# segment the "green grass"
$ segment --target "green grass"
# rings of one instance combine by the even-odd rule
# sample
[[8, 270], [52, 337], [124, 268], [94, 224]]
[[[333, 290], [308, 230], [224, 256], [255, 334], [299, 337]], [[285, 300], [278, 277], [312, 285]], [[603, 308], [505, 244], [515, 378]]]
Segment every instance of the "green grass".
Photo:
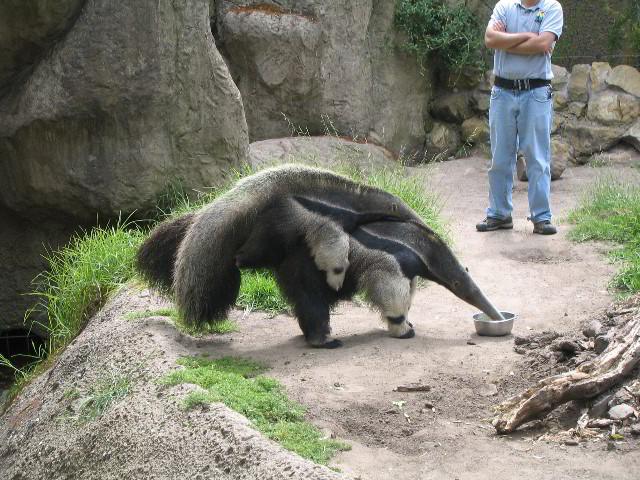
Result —
[[122, 399], [129, 394], [132, 384], [139, 374], [141, 370], [141, 364], [133, 368], [122, 370], [113, 370], [98, 379], [95, 385], [87, 389], [73, 388], [65, 391], [65, 398], [70, 403], [70, 407], [65, 412], [64, 417], [68, 419], [84, 421], [90, 421], [95, 420], [102, 416], [109, 407]]
[[195, 336], [199, 336], [203, 334], [224, 334], [237, 331], [237, 325], [233, 320], [225, 319], [216, 323], [206, 324], [200, 327], [193, 327], [185, 323], [180, 317], [176, 308], [172, 307], [167, 307], [158, 309], [139, 312], [130, 312], [125, 316], [131, 320], [138, 320], [154, 316], [158, 316], [169, 317], [176, 327], [183, 332]]
[[287, 303], [282, 296], [276, 283], [274, 276], [267, 271], [243, 271], [240, 292], [236, 304], [248, 311], [259, 310], [265, 311], [273, 315], [287, 311], [289, 307]]
[[317, 463], [326, 465], [328, 461], [337, 451], [350, 449], [349, 445], [326, 438], [317, 427], [304, 422], [305, 409], [289, 399], [281, 386], [276, 380], [262, 375], [266, 369], [263, 365], [248, 359], [229, 357], [213, 359], [203, 356], [184, 357], [177, 362], [186, 368], [171, 374], [162, 381], [163, 385], [174, 385], [184, 383], [190, 383], [202, 387], [205, 391], [190, 393], [184, 400], [184, 408], [192, 408], [214, 402], [223, 402], [230, 408], [247, 417], [260, 432], [301, 456]]
[[111, 227], [95, 228], [82, 235], [75, 235], [67, 246], [56, 252], [49, 253], [46, 257], [50, 269], [37, 276], [33, 283], [38, 286], [33, 294], [39, 299], [38, 306], [28, 313], [26, 317], [28, 321], [35, 311], [42, 310], [46, 313], [46, 322], [38, 322], [47, 330], [49, 337], [48, 351], [52, 351], [67, 344], [83, 328], [90, 316], [102, 307], [111, 293], [120, 287], [134, 275], [134, 254], [142, 240], [143, 234], [125, 224], [120, 224]]
[[608, 254], [620, 265], [620, 269], [612, 281], [612, 285], [624, 295], [631, 294], [640, 290], [640, 187], [622, 184], [611, 179], [604, 179], [599, 181], [583, 197], [580, 207], [569, 214], [569, 221], [575, 224], [568, 236], [576, 242], [593, 241], [603, 241], [610, 242], [616, 245]]

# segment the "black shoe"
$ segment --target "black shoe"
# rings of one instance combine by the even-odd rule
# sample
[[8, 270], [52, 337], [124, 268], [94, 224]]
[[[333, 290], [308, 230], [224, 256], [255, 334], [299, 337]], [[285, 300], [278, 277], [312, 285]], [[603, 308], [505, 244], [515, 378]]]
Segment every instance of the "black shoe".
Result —
[[540, 222], [534, 223], [533, 234], [551, 235], [557, 233], [556, 226], [552, 225], [550, 220], [546, 220]]
[[500, 219], [492, 217], [487, 217], [483, 222], [476, 224], [476, 230], [482, 232], [487, 231], [491, 231], [499, 229], [509, 229], [513, 228], [513, 224], [511, 216], [510, 216], [505, 219]]

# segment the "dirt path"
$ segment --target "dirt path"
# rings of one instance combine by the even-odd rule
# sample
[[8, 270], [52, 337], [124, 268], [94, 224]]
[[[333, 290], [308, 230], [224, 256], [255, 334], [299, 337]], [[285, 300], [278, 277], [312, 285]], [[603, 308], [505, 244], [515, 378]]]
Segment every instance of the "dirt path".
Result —
[[[544, 430], [532, 430], [507, 437], [497, 437], [487, 421], [491, 415], [490, 406], [517, 392], [529, 382], [513, 349], [512, 337], [490, 338], [476, 336], [471, 319], [473, 309], [439, 286], [429, 285], [417, 292], [410, 315], [418, 335], [409, 341], [388, 338], [373, 312], [353, 304], [342, 305], [331, 319], [335, 335], [344, 340], [344, 346], [334, 351], [307, 350], [294, 319], [283, 315], [271, 320], [261, 313], [238, 317], [240, 331], [223, 341], [198, 340], [196, 350], [213, 354], [243, 354], [272, 364], [270, 374], [282, 381], [295, 399], [308, 406], [311, 420], [354, 446], [352, 450], [336, 457], [332, 464], [348, 475], [363, 479], [440, 479], [547, 478], [632, 479], [640, 469], [640, 452], [637, 447], [626, 453], [606, 451], [606, 441], [570, 446], [534, 441]], [[428, 185], [442, 196], [444, 216], [450, 220], [456, 251], [486, 294], [500, 309], [518, 313], [514, 334], [551, 329], [561, 332], [578, 331], [580, 324], [614, 300], [606, 285], [615, 270], [603, 254], [604, 246], [571, 243], [565, 236], [569, 227], [563, 219], [578, 202], [579, 194], [599, 176], [614, 174], [640, 180], [638, 168], [569, 168], [552, 187], [552, 203], [559, 234], [547, 237], [532, 234], [532, 224], [527, 221], [526, 183], [518, 183], [514, 192], [514, 230], [480, 234], [475, 231], [475, 223], [483, 218], [486, 201], [486, 159], [472, 158], [434, 165]], [[418, 381], [432, 386], [431, 392], [401, 393], [392, 391], [397, 385]], [[392, 403], [404, 401], [402, 408]]]

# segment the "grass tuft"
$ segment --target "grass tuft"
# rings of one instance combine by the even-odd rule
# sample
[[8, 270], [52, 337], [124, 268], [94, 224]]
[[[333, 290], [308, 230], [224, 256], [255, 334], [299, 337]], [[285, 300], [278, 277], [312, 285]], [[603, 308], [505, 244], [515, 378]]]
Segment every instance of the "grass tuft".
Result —
[[217, 359], [211, 359], [205, 356], [184, 357], [177, 362], [186, 368], [170, 374], [161, 383], [168, 385], [187, 383], [198, 385], [206, 390], [188, 394], [184, 401], [185, 408], [191, 408], [219, 401], [248, 418], [260, 432], [301, 456], [320, 464], [325, 464], [338, 450], [346, 450], [350, 448], [347, 444], [326, 438], [317, 427], [304, 422], [305, 409], [288, 398], [281, 385], [275, 379], [263, 376], [266, 366], [248, 359], [233, 357], [224, 357]]
[[569, 221], [576, 224], [569, 233], [569, 238], [577, 242], [592, 241], [602, 241], [611, 242], [617, 245], [608, 254], [620, 264], [621, 268], [612, 281], [612, 285], [621, 291], [623, 295], [631, 294], [640, 290], [640, 187], [622, 184], [610, 178], [600, 179], [582, 198], [580, 207], [570, 213]]
[[289, 307], [286, 301], [282, 296], [273, 275], [267, 271], [243, 271], [239, 295], [236, 304], [248, 311], [261, 310], [274, 315], [288, 311]]
[[130, 393], [132, 382], [140, 375], [142, 364], [133, 368], [122, 370], [114, 370], [102, 377], [98, 379], [95, 385], [86, 390], [84, 389], [73, 388], [65, 391], [65, 396], [70, 405], [64, 415], [67, 419], [83, 421], [92, 421], [101, 417], [108, 408], [122, 399]]

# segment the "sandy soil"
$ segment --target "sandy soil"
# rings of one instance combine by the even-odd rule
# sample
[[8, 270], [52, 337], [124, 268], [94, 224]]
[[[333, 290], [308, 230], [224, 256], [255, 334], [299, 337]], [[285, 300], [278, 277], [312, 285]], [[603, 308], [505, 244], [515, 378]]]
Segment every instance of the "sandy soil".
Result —
[[[409, 315], [418, 335], [410, 340], [389, 339], [375, 313], [352, 302], [341, 305], [332, 317], [333, 334], [345, 343], [336, 351], [307, 349], [294, 318], [284, 315], [271, 318], [262, 313], [233, 312], [240, 331], [227, 335], [195, 339], [178, 333], [162, 316], [135, 322], [124, 317], [126, 312], [155, 308], [162, 300], [144, 291], [121, 294], [93, 321], [49, 372], [29, 386], [0, 422], [0, 470], [9, 472], [10, 478], [276, 478], [339, 478], [335, 473], [308, 464], [262, 438], [222, 407], [186, 413], [176, 407], [186, 387], [160, 392], [154, 380], [175, 367], [175, 359], [186, 354], [245, 355], [272, 365], [269, 374], [281, 380], [293, 398], [308, 407], [310, 421], [353, 446], [330, 463], [345, 475], [366, 480], [535, 478], [540, 479], [635, 479], [640, 468], [638, 442], [610, 452], [605, 441], [590, 441], [574, 446], [535, 440], [551, 426], [542, 423], [509, 436], [497, 436], [490, 424], [491, 406], [527, 387], [540, 372], [528, 372], [513, 347], [513, 337], [491, 338], [476, 336], [471, 318], [475, 310], [438, 285], [429, 284], [418, 291]], [[526, 183], [518, 183], [514, 192], [514, 230], [477, 234], [474, 224], [485, 216], [487, 159], [476, 157], [412, 170], [416, 174], [429, 169], [428, 187], [441, 195], [444, 217], [449, 220], [457, 254], [495, 306], [518, 314], [514, 334], [555, 330], [562, 333], [578, 332], [582, 323], [603, 310], [614, 300], [606, 285], [615, 270], [604, 255], [606, 245], [572, 243], [565, 237], [569, 227], [563, 219], [578, 202], [580, 193], [599, 176], [614, 175], [640, 183], [640, 170], [623, 166], [598, 168], [570, 167], [552, 186], [554, 219], [560, 233], [547, 237], [532, 234], [532, 224], [527, 221]], [[145, 366], [131, 393], [96, 422], [81, 426], [58, 420], [65, 409], [73, 408], [62, 394], [69, 385], [82, 389], [111, 367], [134, 364], [143, 358]], [[551, 423], [570, 426], [578, 411], [570, 405], [552, 416]], [[430, 392], [393, 392], [397, 386], [417, 382], [431, 386]]]

